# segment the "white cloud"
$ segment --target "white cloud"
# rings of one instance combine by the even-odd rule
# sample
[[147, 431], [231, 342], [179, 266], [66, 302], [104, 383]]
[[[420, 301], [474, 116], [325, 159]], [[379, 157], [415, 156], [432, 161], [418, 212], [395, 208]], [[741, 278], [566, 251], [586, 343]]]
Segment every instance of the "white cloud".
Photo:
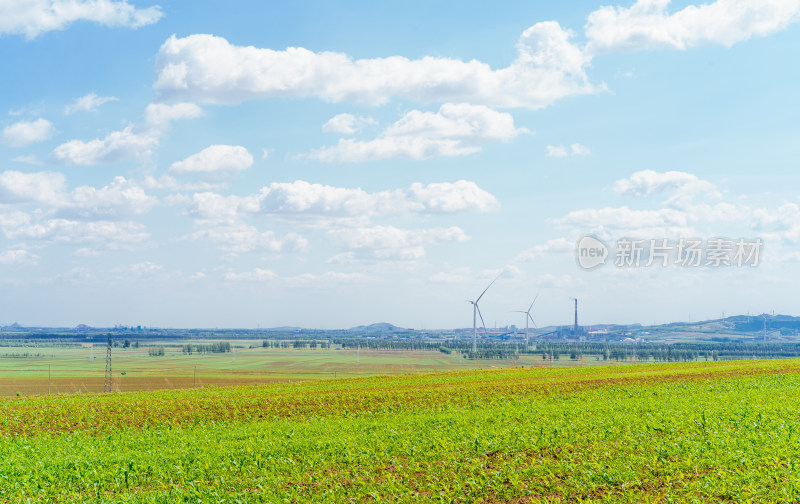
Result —
[[158, 275], [164, 273], [164, 267], [146, 260], [145, 262], [121, 266], [111, 269], [111, 272], [125, 277], [126, 280], [146, 278], [150, 278]]
[[4, 251], [0, 252], [0, 265], [29, 264], [35, 264], [39, 261], [39, 256], [21, 248], [11, 248]]
[[783, 29], [800, 18], [800, 0], [718, 0], [712, 3], [700, 5], [691, 5], [671, 14], [667, 12], [671, 0], [639, 0], [629, 8], [605, 6], [589, 14], [585, 30], [588, 41], [587, 47], [589, 52], [594, 53], [653, 48], [669, 48], [682, 50], [704, 44], [719, 44], [727, 47], [755, 36], [764, 36]]
[[374, 278], [359, 272], [352, 273], [328, 271], [319, 275], [309, 273], [287, 278], [286, 281], [288, 285], [295, 287], [306, 287], [304, 286], [332, 283], [337, 285], [346, 284], [350, 284], [365, 283], [373, 280]]
[[470, 181], [461, 180], [453, 183], [412, 184], [408, 190], [381, 191], [369, 193], [359, 188], [346, 188], [317, 184], [299, 180], [289, 183], [273, 183], [261, 189], [258, 194], [247, 196], [225, 196], [211, 192], [195, 193], [186, 212], [195, 219], [231, 222], [243, 216], [265, 214], [289, 220], [310, 219], [312, 223], [320, 219], [337, 219], [341, 225], [345, 220], [356, 224], [374, 216], [402, 213], [450, 213], [470, 211], [487, 212], [497, 209], [499, 205], [495, 197]]
[[28, 39], [32, 39], [44, 33], [55, 30], [63, 30], [76, 21], [89, 21], [112, 27], [125, 27], [136, 28], [157, 22], [163, 15], [159, 6], [154, 6], [140, 9], [131, 5], [125, 0], [120, 1], [106, 0], [26, 0], [0, 3], [0, 35], [15, 34], [22, 34]]
[[100, 255], [100, 251], [87, 247], [83, 247], [78, 249], [73, 254], [78, 257], [96, 257]]
[[20, 155], [13, 158], [12, 161], [17, 162], [33, 165], [39, 165], [43, 164], [34, 156], [32, 155]]
[[576, 156], [582, 156], [589, 155], [591, 152], [589, 148], [579, 143], [574, 143], [569, 146], [569, 150], [562, 145], [546, 145], [547, 152], [546, 155], [548, 157], [563, 158], [571, 155]]
[[232, 254], [260, 251], [276, 253], [286, 251], [301, 251], [307, 248], [308, 243], [306, 239], [295, 233], [290, 233], [282, 238], [278, 238], [273, 231], [259, 231], [255, 226], [243, 225], [219, 225], [206, 227], [195, 231], [183, 238], [189, 240], [206, 240], [218, 244], [218, 248], [223, 251]]
[[95, 221], [88, 222], [60, 218], [46, 219], [36, 223], [28, 214], [22, 214], [22, 219], [11, 220], [0, 217], [0, 228], [8, 239], [35, 240], [68, 244], [94, 242], [103, 244], [106, 248], [113, 249], [122, 248], [141, 243], [149, 237], [144, 226], [138, 223], [130, 222]]
[[340, 139], [336, 146], [322, 148], [311, 151], [305, 157], [316, 159], [326, 162], [355, 162], [376, 160], [399, 157], [415, 160], [422, 160], [437, 156], [453, 156], [471, 154], [481, 150], [482, 145], [490, 141], [509, 141], [528, 131], [523, 128], [515, 128], [513, 116], [481, 105], [459, 104], [446, 103], [435, 113], [416, 110], [407, 113], [397, 122], [385, 130], [382, 136], [370, 141], [359, 141], [352, 139]]
[[459, 227], [423, 229], [419, 230], [400, 229], [393, 226], [376, 226], [367, 228], [335, 229], [328, 231], [328, 237], [343, 248], [364, 252], [373, 258], [382, 259], [416, 260], [425, 257], [425, 244], [457, 241], [462, 242], [470, 239]]
[[657, 172], [650, 170], [643, 170], [634, 173], [629, 178], [617, 180], [614, 186], [614, 191], [619, 195], [643, 197], [666, 191], [681, 191], [691, 193], [707, 193], [719, 197], [715, 184], [699, 179], [696, 175], [679, 171]]
[[[175, 177], [168, 175], [163, 175], [157, 178], [151, 175], [147, 175], [141, 182], [142, 187], [148, 189], [167, 190], [180, 192], [193, 191], [208, 191], [220, 188], [225, 186], [225, 184], [205, 181], [194, 181], [190, 182], [180, 181]], [[173, 194], [173, 199], [177, 196]]]
[[409, 199], [422, 207], [419, 211], [448, 213], [468, 211], [489, 212], [499, 208], [499, 203], [495, 197], [478, 186], [475, 182], [462, 180], [452, 183], [432, 183], [425, 185], [418, 183], [412, 184], [407, 192]]
[[27, 203], [45, 203], [51, 205], [61, 205], [65, 204], [66, 178], [62, 173], [49, 172], [25, 173], [13, 170], [0, 172], [0, 204]]
[[330, 132], [350, 135], [360, 131], [361, 128], [366, 125], [373, 125], [378, 123], [372, 117], [356, 116], [347, 113], [343, 113], [335, 116], [326, 122], [322, 127], [323, 132]]
[[577, 143], [574, 143], [570, 145], [571, 154], [581, 156], [589, 155], [591, 152], [589, 148], [581, 144]]
[[155, 198], [147, 195], [141, 187], [121, 176], [115, 177], [110, 184], [99, 189], [91, 186], [80, 186], [68, 193], [66, 189], [66, 179], [63, 174], [55, 172], [46, 172], [26, 173], [11, 170], [0, 172], [0, 204], [41, 204], [57, 211], [60, 216], [98, 220], [115, 220], [142, 214], [150, 210], [156, 202]]
[[473, 281], [474, 279], [474, 274], [470, 268], [466, 267], [459, 267], [436, 273], [432, 275], [428, 278], [428, 281], [433, 283], [450, 284], [461, 284]]
[[566, 157], [568, 154], [565, 148], [562, 146], [546, 145], [547, 152], [546, 156], [550, 157], [554, 157], [559, 158]]
[[515, 260], [519, 261], [528, 262], [538, 259], [544, 254], [557, 253], [570, 253], [574, 251], [576, 240], [561, 237], [549, 240], [546, 243], [537, 245], [518, 254]]
[[201, 192], [192, 195], [191, 202], [187, 209], [187, 214], [193, 218], [201, 221], [222, 222], [232, 223], [238, 219], [247, 207], [241, 202], [245, 199], [237, 196], [225, 196], [211, 192]]
[[20, 121], [4, 128], [0, 137], [2, 143], [14, 147], [22, 147], [49, 139], [56, 130], [50, 121], [40, 118], [34, 121]]
[[466, 62], [454, 59], [430, 57], [412, 60], [400, 56], [355, 60], [343, 53], [326, 52], [316, 53], [303, 48], [291, 47], [283, 51], [231, 45], [225, 38], [199, 33], [181, 39], [173, 35], [160, 48], [156, 63], [157, 79], [155, 87], [163, 97], [198, 100], [202, 102], [231, 104], [254, 98], [289, 97], [317, 97], [330, 102], [354, 101], [374, 105], [386, 103], [392, 98], [405, 99], [421, 103], [453, 101], [504, 107], [541, 108], [564, 96], [593, 93], [598, 89], [589, 83], [584, 69], [588, 61], [581, 49], [570, 41], [572, 34], [554, 22], [542, 22], [526, 30], [517, 42], [517, 57], [508, 67], [496, 70], [477, 60]]
[[176, 162], [172, 164], [169, 170], [172, 173], [179, 175], [200, 172], [207, 173], [211, 172], [240, 171], [247, 169], [253, 164], [254, 160], [251, 154], [243, 146], [217, 145], [212, 145], [197, 153], [192, 155], [181, 161]]
[[574, 228], [586, 233], [595, 233], [603, 237], [611, 236], [656, 237], [692, 236], [693, 230], [691, 226], [698, 218], [684, 211], [668, 208], [664, 208], [656, 210], [635, 210], [625, 206], [621, 207], [607, 207], [599, 209], [587, 209], [572, 211], [562, 218], [554, 220], [558, 225]]
[[230, 281], [253, 281], [251, 282], [268, 281], [273, 280], [279, 276], [271, 270], [258, 268], [256, 268], [251, 271], [239, 273], [231, 272], [227, 272], [225, 275], [225, 280]]
[[76, 99], [71, 105], [65, 107], [64, 114], [70, 114], [82, 111], [94, 111], [104, 104], [113, 101], [118, 101], [118, 98], [111, 96], [99, 96], [94, 93], [90, 93], [88, 94]]
[[184, 102], [169, 105], [164, 103], [149, 103], [145, 110], [145, 122], [150, 126], [154, 128], [161, 129], [168, 127], [170, 123], [177, 120], [197, 118], [203, 115], [203, 110], [194, 103]]
[[116, 176], [110, 184], [99, 189], [91, 186], [79, 186], [68, 195], [67, 201], [59, 212], [60, 215], [97, 220], [116, 220], [140, 215], [149, 211], [156, 203], [156, 198], [146, 194], [144, 190], [135, 183], [120, 176]]
[[618, 239], [622, 237], [647, 238], [666, 238], [691, 237], [696, 235], [695, 226], [704, 225], [704, 232], [711, 223], [725, 223], [748, 222], [755, 212], [745, 205], [718, 201], [712, 204], [707, 201], [723, 197], [715, 185], [690, 173], [674, 171], [660, 173], [650, 170], [643, 170], [615, 183], [614, 190], [617, 195], [645, 197], [665, 192], [669, 194], [657, 209], [632, 209], [627, 206], [577, 210], [560, 219], [553, 220], [554, 224], [583, 233], [594, 233], [605, 239]]
[[147, 158], [158, 144], [159, 140], [168, 130], [171, 121], [199, 117], [203, 112], [197, 105], [190, 103], [177, 103], [172, 105], [150, 103], [145, 110], [145, 124], [130, 125], [120, 131], [111, 132], [102, 139], [95, 139], [87, 142], [80, 140], [72, 140], [56, 147], [53, 152], [53, 157], [56, 162], [73, 165], [91, 165], [111, 163], [124, 159], [133, 158], [142, 159]]
[[136, 132], [133, 126], [129, 126], [121, 131], [110, 132], [104, 139], [96, 139], [86, 142], [79, 140], [71, 140], [56, 147], [53, 152], [54, 160], [60, 163], [74, 165], [91, 165], [111, 163], [124, 159], [131, 158], [141, 159], [148, 156], [158, 142], [158, 137], [148, 132]]

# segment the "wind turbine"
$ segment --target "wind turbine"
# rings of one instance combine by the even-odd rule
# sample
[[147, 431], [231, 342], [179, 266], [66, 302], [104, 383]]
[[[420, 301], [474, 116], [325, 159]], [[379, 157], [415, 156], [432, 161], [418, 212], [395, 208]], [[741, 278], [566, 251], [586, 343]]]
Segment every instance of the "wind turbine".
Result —
[[529, 307], [527, 311], [516, 310], [512, 312], [523, 313], [527, 316], [525, 317], [526, 323], [526, 333], [525, 331], [526, 339], [526, 347], [528, 346], [529, 334], [529, 321], [533, 324], [535, 328], [537, 327], [530, 313], [534, 304], [537, 299], [539, 294], [537, 293], [533, 301]]
[[483, 296], [486, 292], [499, 277], [499, 274], [484, 290], [476, 300], [473, 301], [469, 300], [467, 301], [473, 305], [473, 354], [477, 353], [477, 328], [476, 323], [477, 319], [475, 315], [480, 316], [485, 334], [486, 332], [485, 323], [478, 307], [478, 303]]

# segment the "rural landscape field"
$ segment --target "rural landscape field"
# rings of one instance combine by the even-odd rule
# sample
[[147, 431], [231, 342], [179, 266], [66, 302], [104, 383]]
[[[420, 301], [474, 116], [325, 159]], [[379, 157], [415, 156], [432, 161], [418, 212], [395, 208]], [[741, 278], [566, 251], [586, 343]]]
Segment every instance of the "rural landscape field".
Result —
[[800, 457], [800, 360], [787, 360], [463, 371], [389, 377], [349, 378], [193, 390], [0, 398], [0, 478], [0, 499], [6, 502], [476, 502], [795, 502], [800, 496], [797, 461]]
[[0, 0], [0, 503], [274, 504], [800, 503], [800, 92], [800, 0], [431, 0], [378, 1]]

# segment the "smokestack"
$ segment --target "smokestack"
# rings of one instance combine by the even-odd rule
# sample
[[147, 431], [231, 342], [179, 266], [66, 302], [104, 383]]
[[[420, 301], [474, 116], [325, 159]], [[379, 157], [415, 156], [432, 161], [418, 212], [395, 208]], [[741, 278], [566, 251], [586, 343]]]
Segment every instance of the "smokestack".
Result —
[[578, 332], [578, 299], [576, 298], [574, 299], [575, 303], [574, 322], [574, 334], [577, 338]]

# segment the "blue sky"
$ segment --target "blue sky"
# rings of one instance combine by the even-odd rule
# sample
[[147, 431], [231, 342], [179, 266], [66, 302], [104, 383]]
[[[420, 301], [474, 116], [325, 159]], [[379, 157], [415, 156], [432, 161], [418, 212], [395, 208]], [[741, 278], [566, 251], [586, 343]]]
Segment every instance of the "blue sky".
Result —
[[[286, 325], [333, 328], [383, 321], [414, 328], [469, 327], [472, 299], [500, 275], [480, 305], [488, 326], [524, 323], [518, 313], [540, 292], [533, 314], [539, 325], [570, 323], [572, 296], [581, 299], [581, 323], [646, 323], [715, 318], [724, 313], [798, 312], [793, 300], [798, 268], [800, 232], [798, 112], [800, 0], [720, 0], [705, 4], [648, 0], [610, 5], [594, 2], [351, 2], [229, 3], [38, 0], [0, 4], [0, 59], [3, 65], [0, 126], [0, 322], [30, 325], [129, 324], [169, 327], [268, 327]], [[708, 241], [716, 237], [763, 241], [758, 267], [616, 267], [615, 246], [624, 238]], [[574, 245], [586, 233], [602, 239], [611, 248], [609, 264], [590, 272], [578, 267]]]

